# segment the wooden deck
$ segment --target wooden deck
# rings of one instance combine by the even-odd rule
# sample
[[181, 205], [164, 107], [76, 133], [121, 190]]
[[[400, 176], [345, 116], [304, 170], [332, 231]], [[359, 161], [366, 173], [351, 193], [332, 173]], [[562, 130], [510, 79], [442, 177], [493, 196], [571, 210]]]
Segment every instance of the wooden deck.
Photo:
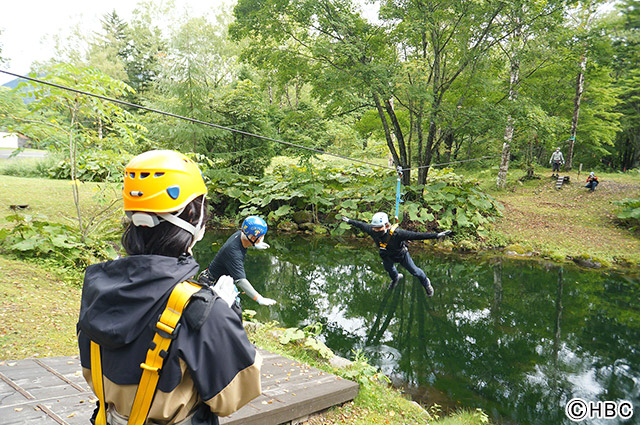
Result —
[[[87, 385], [82, 376], [79, 357], [38, 358], [0, 362], [0, 424], [58, 424], [62, 425], [87, 424], [95, 405], [96, 398]], [[358, 394], [358, 384], [269, 352], [260, 350], [264, 358], [262, 373], [262, 384], [263, 394], [231, 416], [219, 419], [221, 424], [234, 425], [274, 425], [299, 421], [312, 414], [351, 400]]]

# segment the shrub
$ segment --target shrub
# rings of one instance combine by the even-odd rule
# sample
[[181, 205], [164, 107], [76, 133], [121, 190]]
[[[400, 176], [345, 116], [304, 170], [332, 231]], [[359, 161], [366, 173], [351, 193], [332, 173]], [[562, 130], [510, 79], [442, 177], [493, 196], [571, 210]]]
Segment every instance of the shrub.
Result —
[[6, 217], [15, 224], [12, 229], [0, 229], [0, 246], [4, 251], [12, 254], [21, 259], [51, 259], [62, 267], [83, 268], [93, 263], [116, 257], [117, 253], [107, 240], [101, 238], [96, 240], [87, 238], [83, 244], [80, 233], [74, 227], [63, 224], [48, 222], [44, 216], [35, 216], [16, 214]]
[[[84, 151], [77, 159], [77, 178], [82, 181], [93, 182], [118, 182], [122, 181], [124, 168], [131, 156], [129, 155], [106, 150], [99, 151]], [[69, 158], [65, 158], [49, 169], [49, 177], [60, 179], [71, 179], [71, 163]]]
[[20, 177], [50, 178], [49, 169], [54, 166], [60, 161], [60, 157], [52, 153], [48, 153], [44, 158], [16, 158], [0, 162], [0, 174]]
[[[391, 173], [384, 174], [367, 166], [356, 166], [346, 169], [331, 167], [320, 167], [313, 170], [309, 167], [289, 165], [275, 166], [272, 173], [261, 179], [224, 173], [211, 169], [206, 171], [210, 184], [209, 199], [214, 211], [221, 215], [232, 215], [238, 212], [241, 217], [253, 214], [267, 216], [268, 221], [278, 223], [292, 220], [294, 212], [302, 210], [310, 210], [314, 221], [325, 221], [325, 225], [333, 229], [334, 234], [343, 234], [350, 227], [336, 220], [337, 214], [359, 219], [368, 220], [375, 211], [393, 212], [395, 205], [396, 176]], [[403, 226], [419, 230], [452, 229], [459, 233], [482, 236], [485, 231], [485, 225], [501, 214], [499, 207], [492, 197], [483, 192], [475, 181], [466, 179], [455, 174], [450, 170], [433, 171], [430, 183], [424, 186], [403, 188], [405, 201], [402, 207]]]
[[621, 211], [617, 212], [617, 217], [625, 223], [627, 223], [632, 226], [633, 229], [637, 229], [640, 224], [640, 199], [627, 199], [629, 198], [619, 201], [614, 201], [613, 204], [621, 207]]

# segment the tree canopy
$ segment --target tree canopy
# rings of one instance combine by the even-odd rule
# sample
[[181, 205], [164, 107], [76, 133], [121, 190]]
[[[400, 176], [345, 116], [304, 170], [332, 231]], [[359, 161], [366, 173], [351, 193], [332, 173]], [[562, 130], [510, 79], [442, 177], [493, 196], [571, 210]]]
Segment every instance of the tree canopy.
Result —
[[[367, 9], [373, 6], [352, 0], [239, 0], [233, 9], [224, 8], [198, 17], [159, 2], [141, 0], [130, 19], [124, 19], [114, 9], [90, 32], [76, 31], [74, 37], [49, 63], [33, 65], [40, 74], [59, 62], [96, 70], [131, 87], [121, 98], [165, 111], [329, 152], [346, 153], [356, 158], [404, 168], [403, 183], [424, 185], [433, 166], [488, 156], [500, 168], [505, 180], [510, 162], [533, 171], [536, 165], [545, 165], [552, 150], [559, 145], [574, 161], [588, 166], [623, 170], [639, 167], [640, 155], [638, 91], [638, 63], [639, 1], [626, 0], [613, 5], [603, 1], [492, 2], [472, 0], [386, 0], [374, 3], [379, 7], [374, 17]], [[203, 154], [229, 172], [260, 175], [276, 153], [305, 158], [313, 153], [270, 144], [256, 138], [128, 108], [132, 120], [149, 130], [146, 136], [160, 145]]]

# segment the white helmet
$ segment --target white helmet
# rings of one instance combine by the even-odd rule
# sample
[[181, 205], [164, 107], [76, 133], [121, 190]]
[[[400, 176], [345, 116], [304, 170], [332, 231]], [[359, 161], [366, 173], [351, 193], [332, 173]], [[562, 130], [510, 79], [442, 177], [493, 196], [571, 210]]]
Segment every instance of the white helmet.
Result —
[[387, 214], [382, 212], [378, 212], [373, 215], [371, 222], [372, 227], [382, 227], [389, 223], [389, 220]]

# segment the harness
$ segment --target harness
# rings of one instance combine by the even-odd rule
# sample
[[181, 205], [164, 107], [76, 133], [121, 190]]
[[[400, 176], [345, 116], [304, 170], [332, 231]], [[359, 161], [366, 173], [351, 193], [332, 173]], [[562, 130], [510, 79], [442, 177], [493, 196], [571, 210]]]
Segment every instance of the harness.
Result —
[[[185, 308], [194, 294], [200, 290], [201, 286], [188, 281], [184, 281], [177, 285], [172, 291], [164, 311], [160, 316], [156, 324], [156, 332], [148, 350], [145, 361], [139, 365], [143, 370], [127, 425], [143, 425], [146, 421], [156, 390], [160, 372], [172, 341], [177, 335], [180, 326], [179, 321]], [[94, 389], [99, 401], [99, 409], [94, 425], [107, 425], [106, 416], [106, 409], [101, 359], [101, 349], [98, 343], [91, 341], [91, 372]]]
[[[397, 223], [391, 226], [389, 231], [389, 235], [392, 236], [395, 230], [398, 228], [399, 224]], [[379, 243], [380, 249], [386, 249], [388, 242], [382, 243], [381, 241], [380, 245]]]

